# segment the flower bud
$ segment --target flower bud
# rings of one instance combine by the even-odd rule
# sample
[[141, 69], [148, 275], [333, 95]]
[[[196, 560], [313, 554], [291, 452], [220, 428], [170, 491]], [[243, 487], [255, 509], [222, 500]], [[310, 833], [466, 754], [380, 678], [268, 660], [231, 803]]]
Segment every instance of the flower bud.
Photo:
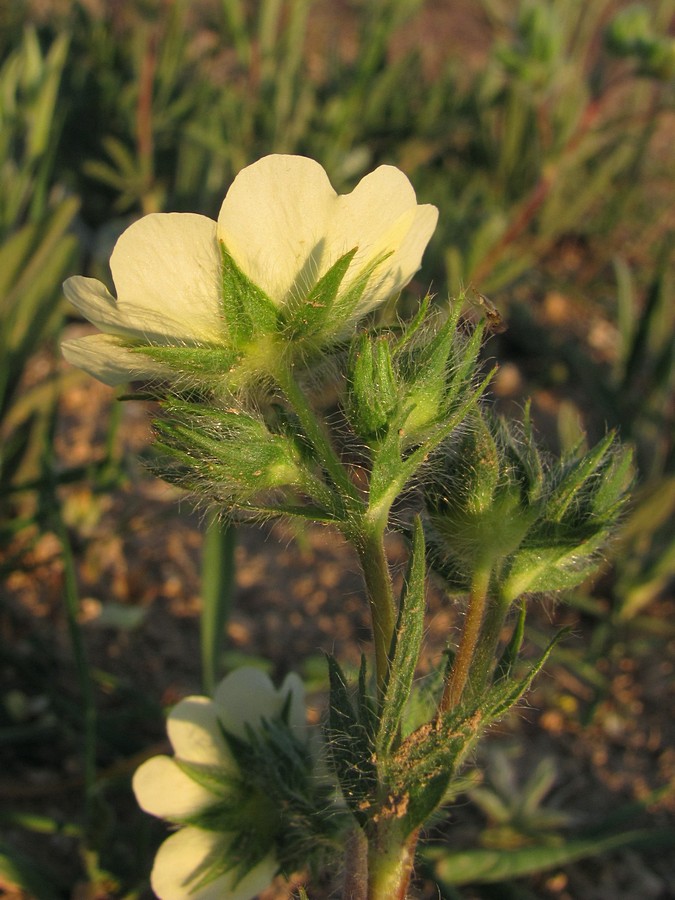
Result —
[[483, 418], [441, 464], [441, 477], [426, 494], [435, 548], [435, 565], [453, 590], [466, 590], [476, 566], [490, 566], [495, 582], [494, 587], [505, 600], [513, 601], [524, 593], [569, 589], [582, 581], [597, 565], [597, 551], [610, 532], [625, 498], [631, 475], [631, 453], [615, 445], [611, 434], [586, 455], [575, 453], [544, 470], [527, 417], [521, 434], [505, 421]]
[[353, 344], [349, 362], [349, 389], [347, 403], [347, 414], [357, 434], [367, 442], [375, 440], [386, 431], [398, 407], [398, 386], [392, 363], [389, 340], [384, 336], [373, 338], [364, 333], [357, 337]]
[[166, 463], [159, 462], [155, 468], [161, 476], [207, 496], [208, 501], [245, 503], [261, 493], [302, 485], [305, 475], [300, 452], [293, 439], [286, 434], [273, 432], [262, 419], [243, 412], [198, 406], [177, 401], [166, 401], [163, 405], [164, 417], [155, 423], [159, 447], [167, 456]]

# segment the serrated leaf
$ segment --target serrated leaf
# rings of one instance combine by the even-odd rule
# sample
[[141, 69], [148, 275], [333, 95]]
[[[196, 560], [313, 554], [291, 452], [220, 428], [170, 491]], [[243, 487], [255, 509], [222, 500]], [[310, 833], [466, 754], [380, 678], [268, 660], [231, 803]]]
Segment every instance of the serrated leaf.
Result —
[[327, 730], [328, 740], [340, 786], [347, 804], [357, 820], [363, 824], [367, 818], [367, 811], [377, 783], [377, 774], [373, 758], [373, 747], [364, 723], [360, 722], [350, 701], [345, 676], [334, 657], [328, 656], [330, 687], [330, 704]]
[[525, 677], [517, 681], [502, 681], [494, 685], [488, 693], [486, 700], [481, 703], [481, 712], [487, 724], [495, 721], [502, 717], [508, 710], [518, 702], [530, 687], [534, 679], [543, 667], [555, 646], [570, 632], [572, 628], [562, 628], [549, 643], [541, 657], [530, 669]]
[[424, 628], [425, 598], [425, 546], [421, 520], [417, 516], [414, 526], [411, 554], [402, 594], [398, 620], [395, 632], [391, 658], [391, 664], [381, 711], [380, 726], [377, 739], [378, 754], [387, 756], [400, 738], [402, 716], [409, 698], [419, 657]]

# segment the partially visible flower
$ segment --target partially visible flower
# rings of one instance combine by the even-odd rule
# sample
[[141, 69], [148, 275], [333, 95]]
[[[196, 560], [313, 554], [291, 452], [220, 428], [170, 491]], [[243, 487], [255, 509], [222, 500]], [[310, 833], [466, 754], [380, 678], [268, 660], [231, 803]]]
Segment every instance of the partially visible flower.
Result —
[[349, 195], [336, 195], [323, 168], [313, 160], [300, 156], [270, 155], [240, 171], [226, 195], [217, 222], [198, 214], [158, 213], [141, 218], [120, 236], [110, 259], [117, 299], [97, 280], [76, 275], [64, 283], [65, 296], [103, 333], [63, 342], [63, 353], [70, 362], [112, 386], [133, 379], [153, 379], [205, 371], [210, 377], [226, 372], [258, 335], [273, 333], [286, 340], [329, 340], [345, 332], [352, 323], [402, 289], [420, 266], [422, 255], [437, 223], [437, 209], [431, 205], [418, 205], [408, 177], [392, 166], [382, 166], [364, 178]]
[[252, 667], [241, 667], [226, 677], [216, 689], [213, 700], [196, 695], [180, 701], [168, 716], [167, 731], [176, 756], [157, 756], [143, 763], [134, 775], [133, 787], [138, 803], [145, 811], [181, 827], [160, 846], [151, 875], [152, 888], [161, 900], [249, 900], [268, 887], [280, 868], [274, 849], [275, 833], [284, 826], [273, 798], [257, 788], [255, 774], [242, 765], [235, 748], [243, 748], [254, 736], [263, 734], [269, 723], [279, 722], [300, 745], [306, 742], [304, 695], [302, 683], [296, 675], [289, 675], [278, 691], [265, 674]]

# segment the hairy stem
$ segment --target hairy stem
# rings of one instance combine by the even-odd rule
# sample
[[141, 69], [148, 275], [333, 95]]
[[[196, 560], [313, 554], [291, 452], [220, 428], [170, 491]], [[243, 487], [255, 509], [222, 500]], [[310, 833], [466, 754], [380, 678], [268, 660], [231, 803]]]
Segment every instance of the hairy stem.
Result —
[[379, 529], [364, 532], [354, 540], [363, 572], [370, 607], [375, 651], [376, 675], [379, 697], [383, 695], [389, 671], [390, 660], [389, 656], [396, 623], [396, 610], [390, 573], [384, 548], [383, 532]]
[[291, 370], [282, 365], [274, 372], [274, 376], [297, 416], [324, 470], [346, 501], [362, 505], [354, 484], [331, 442], [323, 424], [317, 416], [305, 394], [298, 384]]
[[455, 707], [459, 702], [466, 686], [479, 637], [487, 603], [490, 574], [489, 567], [481, 566], [476, 569], [472, 581], [469, 604], [463, 631], [455, 660], [447, 682], [440, 705], [440, 711], [445, 712]]
[[400, 835], [397, 827], [385, 819], [380, 834], [374, 834], [369, 843], [368, 872], [368, 900], [405, 900], [412, 875], [416, 847], [419, 835], [418, 830], [404, 837]]

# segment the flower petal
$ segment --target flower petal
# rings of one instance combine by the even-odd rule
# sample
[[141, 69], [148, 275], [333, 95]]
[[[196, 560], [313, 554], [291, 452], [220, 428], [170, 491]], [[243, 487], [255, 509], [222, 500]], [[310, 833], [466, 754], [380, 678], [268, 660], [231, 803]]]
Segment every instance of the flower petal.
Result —
[[210, 856], [213, 860], [226, 858], [229, 848], [227, 836], [191, 827], [186, 827], [171, 835], [159, 848], [151, 875], [152, 888], [160, 900], [250, 900], [270, 885], [277, 871], [277, 864], [273, 857], [267, 856], [239, 881], [235, 884], [236, 876], [233, 872], [222, 875], [199, 890], [190, 890], [190, 883], [201, 876], [200, 864]]
[[158, 817], [173, 820], [192, 815], [215, 801], [217, 797], [182, 771], [170, 757], [158, 756], [148, 760], [137, 769], [133, 777], [132, 785], [138, 803], [143, 810]]
[[119, 310], [115, 299], [104, 285], [96, 279], [83, 276], [74, 276], [67, 279], [63, 285], [64, 292], [68, 300], [91, 322], [105, 332], [133, 337], [138, 336], [138, 331]]
[[204, 696], [192, 696], [181, 700], [170, 713], [167, 724], [168, 735], [177, 757], [187, 762], [226, 766], [230, 764], [235, 765], [223, 738], [218, 721], [219, 710], [214, 702]]
[[145, 216], [134, 223], [120, 236], [111, 256], [110, 266], [117, 293], [117, 303], [121, 322], [152, 340], [158, 337], [178, 342], [220, 342], [224, 336], [221, 303], [221, 258], [216, 236], [216, 223], [207, 217], [189, 213], [157, 213]]
[[262, 718], [271, 719], [280, 714], [284, 706], [289, 689], [292, 693], [291, 708], [291, 723], [305, 725], [304, 689], [297, 675], [289, 675], [280, 691], [276, 690], [268, 676], [259, 669], [245, 666], [237, 669], [228, 675], [217, 687], [214, 696], [214, 701], [219, 708], [220, 719], [224, 727], [237, 736], [246, 738], [246, 724], [256, 729]]
[[307, 731], [307, 711], [305, 703], [305, 689], [302, 679], [295, 673], [289, 673], [284, 680], [278, 692], [282, 700], [282, 706], [285, 702], [286, 698], [290, 693], [291, 699], [289, 713], [289, 725], [292, 731], [296, 732], [299, 738]]
[[169, 369], [150, 359], [125, 347], [121, 338], [108, 334], [95, 334], [84, 337], [71, 339], [62, 342], [61, 347], [64, 358], [73, 365], [85, 371], [107, 385], [114, 386], [134, 380], [153, 380], [168, 377], [171, 373]]
[[[362, 316], [375, 306], [401, 291], [420, 267], [422, 256], [437, 224], [438, 210], [433, 205], [422, 205], [413, 208], [398, 219], [378, 243], [371, 244], [374, 258], [393, 251], [375, 270], [361, 299], [357, 311], [358, 317]], [[348, 283], [350, 272], [344, 282]]]
[[278, 304], [284, 303], [289, 294], [298, 289], [308, 289], [327, 268], [322, 262], [325, 252], [325, 237], [330, 219], [335, 210], [336, 194], [324, 170], [318, 162], [301, 156], [271, 155], [263, 158], [239, 172], [227, 193], [218, 218], [218, 235], [242, 270]]
[[358, 252], [352, 264], [357, 272], [376, 255], [372, 248], [377, 246], [377, 254], [383, 237], [400, 217], [416, 207], [416, 196], [410, 181], [401, 171], [392, 166], [380, 166], [361, 180], [352, 192], [337, 198], [334, 215], [330, 222], [326, 237], [328, 253], [332, 260], [337, 259], [354, 246], [358, 246]]

